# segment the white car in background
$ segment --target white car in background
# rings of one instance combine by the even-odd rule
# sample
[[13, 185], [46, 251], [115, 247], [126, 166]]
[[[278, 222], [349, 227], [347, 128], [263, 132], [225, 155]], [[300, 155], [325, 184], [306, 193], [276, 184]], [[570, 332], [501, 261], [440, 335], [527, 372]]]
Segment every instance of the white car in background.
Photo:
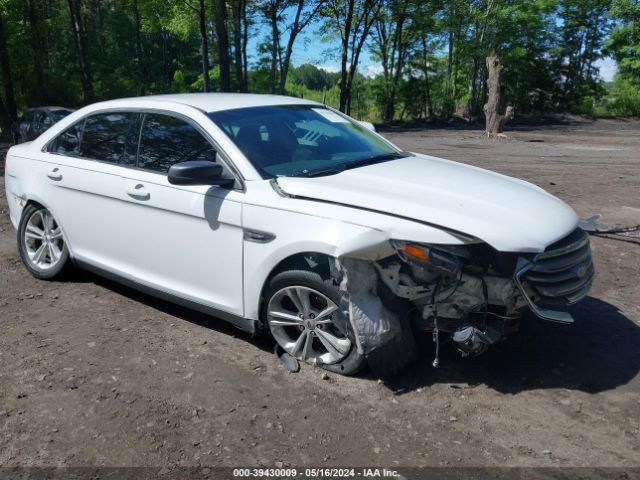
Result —
[[365, 124], [315, 102], [290, 97], [241, 94], [185, 94], [124, 99], [94, 104], [72, 113], [34, 141], [10, 148], [6, 161], [6, 187], [11, 220], [18, 233], [18, 247], [26, 268], [38, 279], [56, 279], [73, 264], [225, 320], [248, 332], [268, 332], [288, 354], [335, 372], [354, 375], [367, 363], [380, 375], [390, 375], [402, 368], [414, 353], [413, 331], [432, 331], [435, 343], [447, 336], [464, 356], [478, 354], [513, 330], [522, 312], [529, 309], [540, 318], [562, 322], [573, 321], [565, 308], [586, 296], [594, 276], [588, 237], [578, 226], [578, 217], [568, 205], [532, 184], [471, 166], [400, 150]]

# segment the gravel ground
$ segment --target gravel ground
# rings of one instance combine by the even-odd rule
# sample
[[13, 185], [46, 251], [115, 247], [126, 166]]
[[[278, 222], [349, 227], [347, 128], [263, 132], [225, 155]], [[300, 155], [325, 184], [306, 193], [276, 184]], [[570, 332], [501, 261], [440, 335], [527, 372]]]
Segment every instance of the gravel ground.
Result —
[[[544, 466], [640, 466], [640, 276], [640, 245], [596, 237], [592, 242], [598, 276], [590, 296], [575, 308], [576, 325], [564, 326], [526, 318], [519, 333], [479, 358], [462, 359], [446, 347], [438, 370], [431, 367], [433, 348], [427, 339], [420, 340], [421, 358], [390, 384], [382, 384], [366, 372], [355, 378], [339, 377], [305, 365], [298, 374], [288, 374], [274, 359], [271, 342], [241, 333], [221, 321], [179, 308], [83, 272], [66, 282], [35, 281], [20, 264], [5, 198], [0, 198], [0, 466], [268, 466]], [[602, 213], [604, 223], [623, 225], [640, 224], [640, 121], [577, 120], [550, 126], [512, 126], [507, 139], [486, 140], [477, 129], [392, 129], [384, 134], [404, 148], [485, 167], [534, 182], [571, 204], [582, 216]]]

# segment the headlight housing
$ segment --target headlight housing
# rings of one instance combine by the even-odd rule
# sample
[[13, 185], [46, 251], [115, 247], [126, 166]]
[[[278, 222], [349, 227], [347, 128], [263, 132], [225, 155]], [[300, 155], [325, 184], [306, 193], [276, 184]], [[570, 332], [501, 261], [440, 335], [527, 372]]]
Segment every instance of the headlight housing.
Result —
[[448, 245], [437, 245], [423, 244], [398, 240], [392, 240], [391, 244], [394, 248], [402, 260], [409, 263], [416, 262], [427, 268], [440, 271], [443, 273], [456, 274], [462, 267], [470, 255], [466, 248], [460, 246]]

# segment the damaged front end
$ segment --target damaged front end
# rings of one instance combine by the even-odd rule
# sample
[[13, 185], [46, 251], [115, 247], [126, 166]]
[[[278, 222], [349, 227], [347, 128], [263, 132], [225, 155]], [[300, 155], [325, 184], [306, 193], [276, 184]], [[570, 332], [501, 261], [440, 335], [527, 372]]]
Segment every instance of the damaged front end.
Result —
[[588, 236], [579, 228], [539, 254], [508, 253], [498, 251], [483, 243], [463, 245], [433, 245], [397, 240], [390, 241], [396, 253], [376, 261], [343, 257], [336, 261], [336, 271], [349, 302], [349, 317], [359, 351], [367, 357], [374, 370], [379, 366], [378, 373], [392, 374], [399, 370], [412, 354], [413, 342], [407, 339], [415, 329], [432, 333], [436, 348], [434, 367], [438, 365], [439, 344], [441, 340], [450, 340], [462, 356], [481, 354], [490, 346], [517, 329], [519, 317], [527, 307], [540, 318], [567, 323], [574, 321], [564, 309], [586, 296], [593, 280], [594, 273]]

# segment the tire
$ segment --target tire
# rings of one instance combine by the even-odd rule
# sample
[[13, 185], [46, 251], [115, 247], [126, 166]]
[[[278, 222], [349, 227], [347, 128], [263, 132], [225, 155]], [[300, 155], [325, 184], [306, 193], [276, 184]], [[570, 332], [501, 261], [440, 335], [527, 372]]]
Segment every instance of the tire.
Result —
[[[365, 367], [365, 358], [358, 353], [348, 320], [347, 313], [343, 310], [344, 302], [343, 295], [333, 280], [322, 276], [318, 272], [299, 269], [293, 269], [276, 274], [268, 283], [264, 291], [261, 319], [267, 333], [288, 353], [308, 363], [313, 363], [331, 372], [346, 375], [354, 375]], [[304, 303], [305, 298], [311, 312], [302, 319], [298, 317], [300, 310], [292, 297]], [[306, 338], [311, 338], [311, 345], [308, 351]], [[303, 343], [297, 343], [306, 333]], [[321, 316], [322, 312], [330, 310], [328, 314]], [[278, 322], [288, 324], [278, 326]], [[327, 342], [333, 349], [327, 348]]]
[[66, 241], [63, 237], [60, 226], [50, 212], [43, 206], [31, 204], [24, 208], [18, 228], [17, 235], [18, 250], [23, 263], [27, 269], [35, 278], [49, 280], [60, 279], [66, 275], [71, 268], [71, 262]]

